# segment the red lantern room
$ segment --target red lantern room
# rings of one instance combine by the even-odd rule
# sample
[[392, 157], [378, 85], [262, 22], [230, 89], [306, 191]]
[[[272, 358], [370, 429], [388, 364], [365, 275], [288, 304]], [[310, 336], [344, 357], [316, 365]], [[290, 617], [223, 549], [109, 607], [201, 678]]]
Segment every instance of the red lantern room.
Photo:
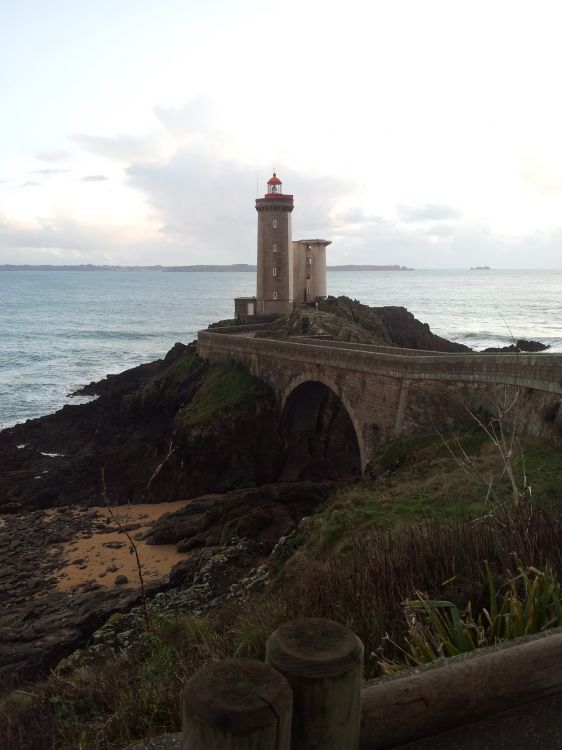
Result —
[[277, 195], [282, 194], [282, 182], [277, 176], [275, 171], [272, 176], [267, 183], [267, 195]]

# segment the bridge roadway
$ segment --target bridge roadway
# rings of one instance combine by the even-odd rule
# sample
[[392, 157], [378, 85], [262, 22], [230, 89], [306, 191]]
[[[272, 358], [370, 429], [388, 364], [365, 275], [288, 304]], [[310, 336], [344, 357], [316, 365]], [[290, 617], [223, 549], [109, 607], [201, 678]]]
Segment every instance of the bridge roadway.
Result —
[[562, 354], [508, 354], [446, 353], [334, 341], [328, 339], [302, 336], [282, 339], [271, 338], [269, 323], [209, 329], [198, 333], [198, 350], [201, 356], [212, 361], [234, 360], [247, 366], [252, 373], [270, 384], [277, 395], [281, 410], [298, 387], [308, 382], [320, 383], [334, 391], [344, 404], [355, 428], [364, 471], [372, 459], [380, 443], [409, 430], [408, 411], [424, 408], [435, 411], [431, 421], [442, 421], [444, 414], [439, 415], [455, 394], [466, 405], [468, 391], [491, 393], [499, 386], [513, 386], [526, 390], [531, 422], [536, 433], [536, 413], [538, 409], [557, 415], [562, 393]]

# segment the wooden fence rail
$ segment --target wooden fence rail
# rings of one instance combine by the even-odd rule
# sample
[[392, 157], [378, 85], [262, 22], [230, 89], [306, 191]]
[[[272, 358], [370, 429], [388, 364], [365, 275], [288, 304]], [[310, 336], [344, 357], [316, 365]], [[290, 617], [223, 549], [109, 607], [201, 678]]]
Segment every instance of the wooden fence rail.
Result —
[[[363, 646], [354, 633], [342, 625], [323, 619], [304, 619], [284, 624], [268, 638], [265, 663], [237, 658], [207, 666], [191, 678], [185, 688], [183, 699], [183, 750], [365, 750], [455, 748], [483, 750], [562, 748], [562, 628], [449, 659], [442, 665], [433, 665], [393, 678], [376, 680], [362, 688]], [[488, 716], [494, 721], [484, 726]], [[521, 732], [527, 735], [523, 746]], [[540, 718], [547, 713], [548, 723]]]
[[270, 636], [267, 645], [266, 665], [252, 660], [233, 659], [206, 667], [191, 678], [185, 688], [183, 698], [183, 750], [357, 750], [359, 741], [361, 687], [363, 663], [363, 645], [351, 630], [339, 624], [323, 619], [301, 619], [282, 626]]

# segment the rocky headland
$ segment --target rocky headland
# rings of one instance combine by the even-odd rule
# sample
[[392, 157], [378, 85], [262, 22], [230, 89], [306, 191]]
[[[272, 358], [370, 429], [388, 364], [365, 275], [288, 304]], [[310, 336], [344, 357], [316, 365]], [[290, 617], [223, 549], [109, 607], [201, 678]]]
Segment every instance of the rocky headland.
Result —
[[[87, 385], [80, 393], [96, 397], [88, 404], [64, 406], [59, 412], [0, 431], [0, 682], [5, 688], [39, 676], [88, 640], [113, 612], [127, 612], [139, 598], [137, 571], [129, 558], [129, 544], [107, 510], [108, 505], [126, 520], [122, 524], [140, 548], [148, 592], [167, 591], [169, 599], [196, 610], [208, 606], [270, 554], [280, 538], [286, 537], [327, 498], [335, 483], [353, 481], [359, 469], [349, 425], [338, 419], [336, 404], [326, 401], [326, 424], [339, 424], [338, 436], [310, 437], [295, 450], [281, 435], [277, 404], [267, 385], [235, 364], [210, 365], [198, 357], [195, 344], [177, 344], [161, 359]], [[303, 308], [274, 324], [274, 336], [328, 336], [344, 341], [381, 344], [449, 352], [469, 350], [465, 346], [442, 339], [402, 307], [371, 308], [346, 298], [328, 298], [316, 308]]]

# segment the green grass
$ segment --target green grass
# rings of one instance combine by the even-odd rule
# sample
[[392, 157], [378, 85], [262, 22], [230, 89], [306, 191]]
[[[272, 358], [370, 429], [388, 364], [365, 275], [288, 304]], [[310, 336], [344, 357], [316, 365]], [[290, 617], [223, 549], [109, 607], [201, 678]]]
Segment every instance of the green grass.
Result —
[[205, 368], [205, 362], [196, 354], [192, 353], [188, 353], [179, 358], [160, 376], [158, 380], [171, 386], [181, 384], [191, 376], [200, 372]]
[[[440, 437], [431, 435], [395, 441], [388, 446], [379, 458], [377, 469], [380, 473], [375, 480], [367, 479], [336, 491], [313, 518], [304, 551], [316, 556], [335, 549], [345, 554], [352, 546], [356, 537], [363, 535], [373, 528], [391, 528], [413, 522], [421, 518], [443, 519], [448, 518], [477, 517], [489, 510], [490, 504], [485, 502], [487, 487], [476, 480], [475, 476], [462, 470], [444, 445]], [[516, 478], [522, 487], [524, 473], [535, 500], [546, 503], [559, 501], [562, 496], [562, 453], [557, 446], [544, 440], [526, 439], [514, 457]], [[512, 497], [507, 478], [500, 479], [503, 465], [496, 451], [482, 432], [463, 435], [460, 441], [463, 448], [472, 459], [479, 473], [486, 479], [495, 478], [493, 502], [497, 503]]]
[[208, 366], [195, 352], [189, 352], [176, 359], [165, 371], [160, 373], [142, 386], [130, 397], [134, 401], [149, 402], [155, 398], [177, 399], [182, 389], [202, 375]]
[[528, 441], [523, 445], [523, 449], [518, 462], [521, 468], [524, 460], [525, 470], [535, 498], [547, 501], [554, 496], [559, 495], [562, 481], [562, 451], [560, 446], [544, 441]]
[[165, 393], [171, 395], [175, 394], [186, 381], [200, 375], [207, 367], [206, 362], [200, 358], [197, 354], [190, 352], [183, 355], [171, 364], [169, 368], [159, 375], [151, 380], [148, 386]]
[[179, 419], [184, 426], [191, 426], [207, 422], [217, 413], [226, 409], [232, 408], [242, 403], [271, 395], [271, 388], [260, 379], [253, 376], [243, 367], [233, 362], [223, 364], [215, 364], [210, 366], [201, 385], [192, 401], [179, 413]]

